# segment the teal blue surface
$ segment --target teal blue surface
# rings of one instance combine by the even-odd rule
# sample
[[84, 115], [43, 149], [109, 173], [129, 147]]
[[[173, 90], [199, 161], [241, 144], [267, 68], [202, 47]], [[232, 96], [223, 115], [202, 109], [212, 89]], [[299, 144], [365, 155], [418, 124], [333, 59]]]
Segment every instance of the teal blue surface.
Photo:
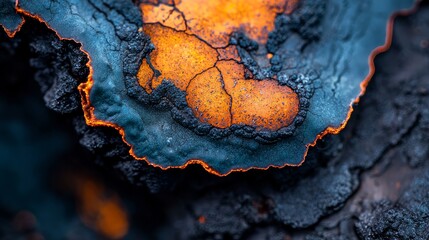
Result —
[[[370, 71], [368, 59], [372, 51], [385, 43], [387, 22], [394, 12], [412, 7], [414, 0], [379, 0], [375, 1], [327, 0], [327, 11], [321, 23], [323, 32], [319, 41], [306, 48], [303, 53], [304, 63], [319, 70], [321, 78], [314, 80], [315, 91], [310, 103], [310, 108], [306, 119], [293, 136], [271, 144], [262, 144], [250, 139], [241, 138], [233, 135], [219, 140], [204, 136], [199, 136], [178, 124], [171, 117], [169, 111], [160, 111], [140, 104], [126, 94], [124, 79], [124, 62], [123, 43], [114, 29], [127, 19], [102, 1], [58, 0], [54, 1], [44, 0], [27, 0], [20, 3], [20, 7], [41, 17], [62, 37], [73, 39], [82, 44], [84, 50], [91, 55], [94, 84], [90, 94], [90, 99], [98, 119], [116, 124], [124, 129], [126, 141], [133, 146], [134, 154], [140, 157], [147, 157], [150, 162], [161, 167], [181, 166], [191, 159], [201, 159], [217, 172], [223, 174], [239, 169], [264, 168], [271, 166], [297, 165], [302, 161], [309, 145], [315, 140], [317, 135], [329, 127], [338, 127], [344, 122], [352, 104], [361, 92], [360, 85]], [[121, 5], [130, 5], [129, 10], [138, 13], [138, 9], [130, 1]], [[128, 31], [139, 31], [136, 26]]]

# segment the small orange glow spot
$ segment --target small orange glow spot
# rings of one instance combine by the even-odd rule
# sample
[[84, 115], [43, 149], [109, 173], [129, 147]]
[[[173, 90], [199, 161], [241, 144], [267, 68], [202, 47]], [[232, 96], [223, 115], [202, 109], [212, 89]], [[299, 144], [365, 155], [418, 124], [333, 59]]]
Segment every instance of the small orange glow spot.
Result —
[[[144, 24], [143, 30], [150, 38], [156, 49], [149, 55], [149, 62], [144, 59], [138, 73], [139, 83], [149, 94], [165, 80], [171, 81], [179, 90], [186, 91], [186, 100], [194, 115], [202, 122], [220, 128], [226, 128], [234, 124], [243, 124], [257, 127], [261, 129], [277, 130], [292, 123], [299, 110], [299, 96], [286, 86], [280, 86], [272, 79], [259, 80], [245, 79], [245, 72], [252, 75], [243, 65], [236, 46], [228, 44], [231, 32], [240, 30], [261, 44], [265, 43], [268, 37], [268, 33], [274, 29], [274, 21], [277, 14], [284, 13], [294, 7], [298, 1], [262, 0], [254, 0], [251, 4], [244, 0], [218, 0], [214, 1], [196, 0], [165, 1], [148, 0], [141, 4]], [[266, 58], [271, 59], [273, 54], [268, 54]]]
[[401, 187], [401, 182], [399, 181], [398, 180], [395, 184], [395, 188], [399, 190]]
[[89, 227], [110, 239], [119, 239], [123, 237], [127, 234], [129, 226], [128, 217], [120, 202], [119, 197], [115, 194], [108, 194], [102, 185], [87, 178], [88, 179], [81, 179], [82, 183], [76, 188], [78, 192], [76, 194], [79, 201], [79, 211], [83, 222]]
[[144, 59], [139, 69], [137, 76], [140, 85], [144, 88], [147, 93], [152, 93], [152, 81], [154, 77], [154, 73], [147, 62], [146, 59]]
[[192, 109], [195, 116], [203, 122], [208, 123], [219, 128], [228, 128], [231, 124], [231, 117], [230, 112], [231, 100], [229, 95], [224, 91], [220, 73], [216, 68], [212, 68], [197, 76], [194, 80], [192, 80], [187, 90], [187, 94], [186, 98], [189, 105]]
[[204, 216], [200, 216], [198, 217], [198, 221], [200, 224], [204, 224], [206, 222], [206, 218]]

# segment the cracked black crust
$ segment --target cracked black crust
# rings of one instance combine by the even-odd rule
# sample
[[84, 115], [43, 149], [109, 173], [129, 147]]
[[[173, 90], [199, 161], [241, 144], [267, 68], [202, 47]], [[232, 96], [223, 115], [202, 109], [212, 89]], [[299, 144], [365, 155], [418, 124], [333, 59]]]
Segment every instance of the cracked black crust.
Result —
[[[238, 52], [241, 58], [241, 63], [250, 71], [252, 76], [256, 79], [277, 78], [279, 85], [288, 86], [294, 90], [298, 95], [300, 104], [298, 113], [291, 124], [276, 131], [266, 130], [268, 129], [259, 130], [252, 126], [241, 124], [235, 124], [227, 128], [218, 128], [208, 124], [200, 122], [193, 113], [186, 100], [186, 93], [178, 88], [166, 79], [150, 94], [143, 90], [134, 76], [131, 76], [125, 79], [126, 84], [129, 96], [141, 103], [145, 104], [160, 110], [171, 110], [171, 117], [184, 127], [188, 128], [198, 135], [205, 136], [215, 139], [220, 139], [228, 136], [232, 134], [241, 137], [255, 140], [261, 143], [272, 143], [287, 137], [293, 136], [296, 129], [305, 121], [311, 98], [314, 92], [313, 81], [319, 77], [316, 71], [312, 69], [301, 69], [302, 73], [298, 74], [289, 74], [282, 71], [281, 59], [278, 55], [274, 54], [270, 62], [271, 66], [268, 68], [261, 68], [256, 61], [254, 57], [258, 48], [258, 44], [241, 33], [236, 32], [231, 35], [230, 41], [228, 46], [233, 45], [237, 46]], [[325, 4], [323, 1], [301, 1], [299, 7], [289, 16], [279, 15], [276, 20], [276, 30], [270, 34], [267, 46], [269, 52], [275, 53], [277, 49], [287, 38], [292, 33], [299, 34], [306, 45], [318, 40], [319, 32], [319, 22], [322, 17]], [[150, 65], [150, 61], [148, 54], [154, 49], [154, 45], [147, 45], [142, 52], [144, 52], [144, 57]], [[298, 28], [299, 24], [305, 24], [304, 28]], [[279, 41], [272, 41], [273, 38], [279, 38]], [[291, 27], [285, 26], [291, 23]]]

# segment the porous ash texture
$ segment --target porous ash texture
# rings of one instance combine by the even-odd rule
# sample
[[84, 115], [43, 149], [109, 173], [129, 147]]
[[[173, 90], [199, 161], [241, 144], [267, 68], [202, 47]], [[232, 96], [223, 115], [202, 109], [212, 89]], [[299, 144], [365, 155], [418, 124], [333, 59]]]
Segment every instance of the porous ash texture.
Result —
[[374, 204], [363, 212], [359, 217], [359, 221], [356, 226], [358, 235], [363, 239], [429, 239], [429, 223], [427, 219], [429, 215], [429, 210], [428, 206], [429, 200], [429, 192], [424, 190], [429, 188], [429, 171], [426, 169], [421, 175], [417, 177], [396, 203], [388, 201], [381, 201]]
[[[52, 106], [50, 99], [56, 94], [45, 94], [47, 106], [57, 111], [67, 109], [84, 146], [94, 152], [98, 164], [109, 171], [109, 177], [120, 176], [132, 187], [132, 191], [123, 191], [122, 196], [137, 206], [132, 214], [135, 221], [134, 226], [152, 239], [171, 239], [172, 235], [179, 239], [379, 239], [428, 239], [429, 175], [429, 108], [429, 6], [427, 2], [421, 4], [418, 12], [408, 17], [400, 17], [396, 22], [392, 47], [389, 51], [376, 58], [376, 73], [369, 86], [366, 94], [356, 108], [348, 125], [341, 134], [326, 137], [311, 149], [306, 161], [300, 168], [271, 169], [264, 171], [254, 170], [244, 173], [234, 173], [221, 178], [209, 174], [198, 166], [192, 166], [184, 170], [162, 170], [148, 166], [145, 162], [132, 159], [128, 154], [128, 148], [121, 140], [119, 135], [113, 129], [88, 127], [84, 122], [81, 111], [70, 104], [72, 97], [57, 97], [59, 106]], [[73, 76], [71, 69], [55, 67], [45, 59], [53, 59], [60, 66], [75, 66], [83, 71], [87, 71], [77, 44], [62, 41], [59, 49], [65, 52], [53, 51], [59, 42], [52, 39], [53, 33], [39, 25], [42, 37], [34, 38], [31, 47], [35, 53], [31, 62], [39, 72], [49, 68], [54, 74], [47, 76]], [[53, 80], [38, 78], [42, 83], [42, 88], [58, 93]]]
[[[232, 171], [301, 164], [309, 146], [327, 127], [338, 128], [347, 120], [351, 106], [361, 93], [361, 85], [371, 70], [368, 64], [368, 57], [375, 48], [384, 44], [386, 37], [385, 29], [390, 16], [395, 12], [412, 6], [413, 0], [379, 1], [351, 1], [335, 0], [315, 1], [301, 0], [292, 15], [276, 17], [276, 29], [270, 33], [266, 48], [273, 53], [270, 69], [262, 69], [256, 65], [255, 55], [259, 54], [248, 39], [238, 33], [232, 34], [231, 44], [236, 44], [243, 62], [257, 78], [276, 75], [280, 84], [288, 85], [298, 94], [300, 107], [292, 125], [273, 132], [255, 129], [248, 126], [232, 126], [222, 131], [200, 123], [192, 115], [192, 111], [185, 105], [183, 92], [174, 91], [174, 87], [165, 85], [156, 90], [161, 92], [145, 97], [144, 90], [137, 83], [136, 74], [141, 62], [153, 48], [147, 36], [141, 31], [142, 21], [138, 7], [130, 1], [96, 0], [79, 1], [75, 0], [45, 1], [28, 1], [17, 2], [17, 9], [20, 14], [33, 16], [43, 21], [62, 38], [71, 39], [81, 45], [82, 50], [89, 56], [92, 72], [92, 80], [82, 87], [83, 102], [88, 125], [113, 125], [123, 130], [124, 138], [132, 148], [132, 154], [137, 158], [144, 158], [151, 163], [163, 168], [182, 167], [192, 160], [200, 160], [217, 175], [226, 175]], [[64, 75], [56, 75], [56, 82], [62, 78], [71, 86], [47, 92], [48, 105], [62, 112], [68, 112], [77, 107], [72, 99], [63, 105], [60, 97], [77, 99], [66, 89], [73, 89], [77, 84]], [[73, 70], [67, 74], [82, 82], [81, 76], [74, 76]], [[82, 58], [71, 65], [84, 63]], [[365, 23], [371, 17], [371, 25]], [[168, 101], [162, 101], [166, 98], [173, 98]]]
[[71, 113], [81, 107], [81, 99], [80, 94], [76, 90], [79, 84], [86, 81], [90, 70], [85, 65], [88, 61], [87, 56], [79, 50], [79, 45], [72, 41], [61, 41], [53, 34], [46, 35], [35, 32], [32, 43], [30, 45], [32, 52], [37, 57], [31, 60], [31, 66], [35, 68], [37, 72], [35, 79], [40, 85], [47, 107], [57, 112], [64, 113]]

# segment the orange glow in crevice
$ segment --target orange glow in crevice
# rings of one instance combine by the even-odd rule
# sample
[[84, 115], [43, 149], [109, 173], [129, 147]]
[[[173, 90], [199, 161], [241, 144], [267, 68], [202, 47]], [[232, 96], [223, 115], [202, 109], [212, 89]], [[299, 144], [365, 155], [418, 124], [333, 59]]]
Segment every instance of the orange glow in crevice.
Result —
[[80, 185], [80, 191], [78, 194], [80, 205], [79, 211], [83, 222], [89, 227], [93, 229], [99, 233], [112, 239], [119, 239], [123, 237], [127, 234], [129, 225], [128, 221], [128, 217], [122, 205], [121, 204], [118, 196], [114, 194], [106, 195], [106, 191], [103, 186], [94, 182], [88, 181]]
[[297, 1], [272, 0], [261, 0], [253, 1], [251, 5], [246, 0], [223, 1], [182, 0], [168, 3], [163, 3], [152, 1], [141, 4], [144, 22], [143, 31], [150, 36], [156, 49], [149, 56], [150, 66], [148, 60], [143, 61], [138, 74], [139, 84], [149, 93], [159, 86], [163, 80], [168, 80], [181, 90], [186, 92], [186, 99], [195, 116], [202, 122], [220, 128], [226, 128], [234, 124], [243, 124], [252, 126], [262, 129], [277, 130], [292, 123], [299, 110], [299, 96], [286, 86], [280, 86], [272, 79], [258, 80], [246, 79], [244, 73], [246, 69], [240, 62], [240, 58], [236, 46], [228, 44], [230, 36], [234, 31], [241, 31], [260, 44], [265, 44], [268, 38], [268, 33], [274, 29], [274, 21], [277, 14], [288, 12], [294, 7]]
[[121, 239], [128, 233], [129, 225], [129, 219], [124, 207], [119, 197], [116, 193], [109, 191], [101, 182], [86, 174], [66, 173], [64, 179], [64, 187], [73, 194], [76, 200], [80, 218], [85, 225], [104, 237], [108, 239]]

